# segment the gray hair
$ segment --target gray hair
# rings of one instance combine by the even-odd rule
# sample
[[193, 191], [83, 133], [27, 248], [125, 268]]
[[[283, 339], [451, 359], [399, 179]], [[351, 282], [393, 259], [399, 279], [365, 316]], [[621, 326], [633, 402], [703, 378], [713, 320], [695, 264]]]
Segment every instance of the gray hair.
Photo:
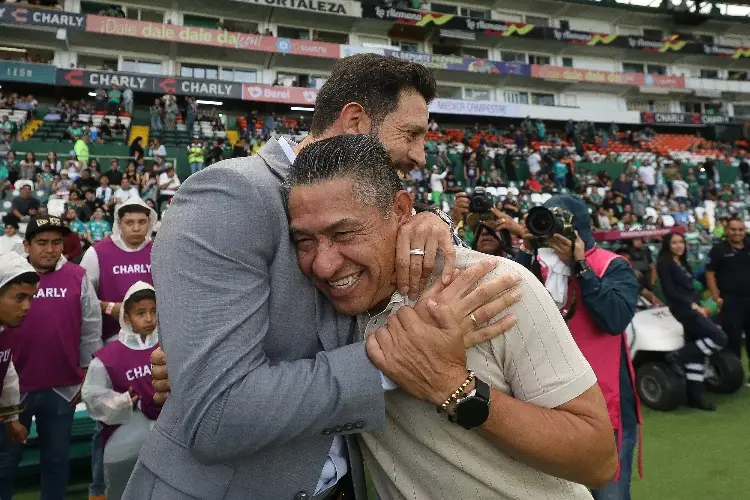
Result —
[[[397, 193], [403, 189], [398, 175], [389, 155], [380, 141], [375, 137], [368, 135], [350, 135], [341, 135], [315, 142], [303, 149], [294, 162], [283, 186], [284, 197], [286, 203], [292, 188], [299, 186], [308, 186], [321, 182], [344, 178], [353, 179], [356, 198], [364, 204], [376, 207], [386, 217], [389, 213]], [[330, 193], [333, 197], [339, 193]]]

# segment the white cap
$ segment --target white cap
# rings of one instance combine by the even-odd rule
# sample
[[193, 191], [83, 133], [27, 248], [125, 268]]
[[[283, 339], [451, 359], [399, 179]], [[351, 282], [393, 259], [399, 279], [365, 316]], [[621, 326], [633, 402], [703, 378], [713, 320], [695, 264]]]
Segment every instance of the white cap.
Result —
[[5, 254], [0, 255], [0, 288], [4, 287], [7, 283], [21, 275], [28, 273], [37, 273], [31, 265], [24, 257], [15, 252], [10, 252]]

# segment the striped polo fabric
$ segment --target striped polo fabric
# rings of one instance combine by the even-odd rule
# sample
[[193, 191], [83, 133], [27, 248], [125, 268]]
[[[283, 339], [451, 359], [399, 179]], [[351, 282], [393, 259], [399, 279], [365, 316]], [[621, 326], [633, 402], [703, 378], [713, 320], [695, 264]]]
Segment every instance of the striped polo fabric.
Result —
[[[588, 489], [584, 486], [543, 473], [506, 455], [477, 430], [466, 430], [448, 420], [445, 414], [438, 414], [432, 404], [411, 397], [402, 389], [386, 392], [386, 425], [382, 430], [363, 434], [359, 438], [366, 464], [382, 500], [433, 500], [480, 499], [569, 500], [592, 499]], [[503, 260], [484, 280], [488, 280], [506, 272], [522, 275], [522, 300], [510, 309], [518, 318], [518, 324], [503, 335], [467, 350], [467, 367], [492, 387], [523, 401], [546, 408], [553, 408], [574, 399], [596, 383], [596, 377], [575, 343], [563, 319], [546, 289], [528, 270], [509, 260]], [[386, 323], [387, 317], [404, 305], [414, 305], [408, 298], [396, 292], [383, 312], [371, 317], [367, 314], [358, 316], [358, 332], [361, 339]], [[458, 269], [464, 269], [489, 256], [464, 248], [456, 248]], [[440, 276], [440, 267], [436, 266], [433, 276]]]

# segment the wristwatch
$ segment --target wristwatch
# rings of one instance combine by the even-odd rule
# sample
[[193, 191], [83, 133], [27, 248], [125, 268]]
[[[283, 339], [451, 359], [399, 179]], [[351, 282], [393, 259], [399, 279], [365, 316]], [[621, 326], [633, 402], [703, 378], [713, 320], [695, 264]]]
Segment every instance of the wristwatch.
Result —
[[589, 265], [585, 260], [580, 260], [582, 261], [576, 261], [574, 265], [574, 272], [576, 277], [580, 277], [585, 273], [589, 271], [591, 271], [591, 269]]
[[475, 377], [475, 389], [464, 398], [457, 400], [454, 415], [449, 416], [449, 420], [467, 429], [471, 429], [481, 426], [487, 419], [489, 415], [490, 401], [490, 389], [488, 385], [480, 379]]

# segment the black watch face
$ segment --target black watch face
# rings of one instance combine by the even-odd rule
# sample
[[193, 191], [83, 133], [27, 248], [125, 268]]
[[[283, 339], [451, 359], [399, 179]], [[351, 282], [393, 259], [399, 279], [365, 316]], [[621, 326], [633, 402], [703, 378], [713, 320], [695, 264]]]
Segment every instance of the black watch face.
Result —
[[473, 397], [462, 401], [456, 410], [456, 420], [458, 424], [468, 429], [478, 427], [486, 421], [489, 415], [489, 406], [488, 402], [476, 397]]

